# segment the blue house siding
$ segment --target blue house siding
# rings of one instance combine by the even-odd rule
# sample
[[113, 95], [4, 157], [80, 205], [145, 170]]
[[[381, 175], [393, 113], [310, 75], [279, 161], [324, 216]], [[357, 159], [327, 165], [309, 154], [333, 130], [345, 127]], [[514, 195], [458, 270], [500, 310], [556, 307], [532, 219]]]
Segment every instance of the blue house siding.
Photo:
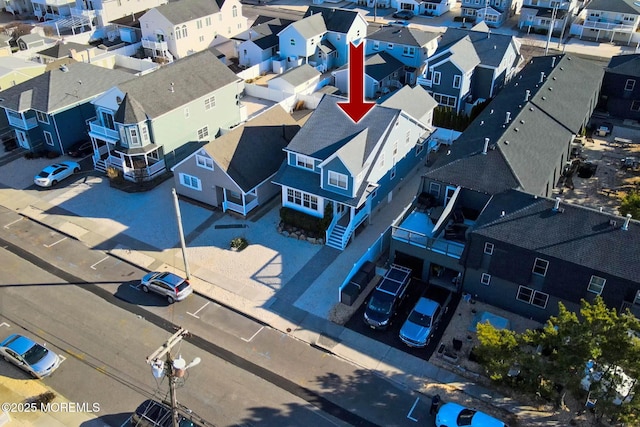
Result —
[[55, 115], [55, 121], [62, 145], [65, 151], [78, 142], [87, 140], [89, 139], [86, 122], [95, 117], [95, 109], [92, 104], [87, 103]]
[[[326, 190], [339, 194], [350, 197], [353, 193], [354, 179], [351, 173], [339, 158], [335, 158], [322, 168], [322, 187]], [[347, 176], [347, 188], [344, 190], [338, 187], [329, 184], [329, 172], [331, 171], [336, 172]]]
[[[492, 69], [481, 67], [476, 67], [475, 71], [472, 78], [472, 84], [473, 88], [472, 92], [474, 93], [476, 98], [480, 98], [489, 99], [495, 94], [495, 90], [492, 91], [494, 69]], [[502, 84], [504, 84], [505, 74], [506, 73], [502, 73], [501, 80]]]
[[372, 208], [374, 208], [381, 202], [386, 201], [389, 193], [412, 171], [415, 166], [424, 161], [427, 152], [426, 141], [425, 146], [417, 156], [416, 153], [416, 147], [409, 151], [405, 157], [397, 161], [395, 165], [395, 177], [391, 178], [392, 169], [389, 169], [385, 175], [378, 181], [379, 187], [374, 198], [372, 200]]
[[[288, 165], [291, 166], [304, 170], [308, 170], [306, 171], [312, 172], [310, 169], [308, 169], [297, 166], [297, 154], [295, 153], [289, 152], [287, 158]], [[313, 172], [319, 174], [320, 173], [320, 169], [318, 168], [318, 164], [320, 163], [317, 159], [313, 159], [314, 164], [314, 168]], [[308, 157], [310, 156], [305, 156]]]

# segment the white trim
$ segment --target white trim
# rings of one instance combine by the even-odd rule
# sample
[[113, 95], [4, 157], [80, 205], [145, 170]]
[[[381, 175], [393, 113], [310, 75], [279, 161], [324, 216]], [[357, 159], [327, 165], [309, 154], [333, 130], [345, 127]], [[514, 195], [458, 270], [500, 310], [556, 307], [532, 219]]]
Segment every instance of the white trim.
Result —
[[[53, 146], [54, 146], [54, 142], [53, 138], [52, 133], [47, 131], [43, 131], [43, 133], [46, 145]], [[49, 138], [47, 140], [47, 134]]]
[[[36, 117], [38, 122], [46, 124], [50, 124], [49, 118], [47, 113], [44, 113], [40, 111], [36, 110]], [[44, 119], [44, 120], [42, 119], [43, 117]]]
[[195, 157], [197, 166], [205, 169], [213, 171], [214, 169], [213, 161], [214, 160], [209, 157], [201, 155], [196, 153]]
[[[295, 156], [296, 157], [295, 162], [295, 166], [300, 168], [303, 169], [313, 171], [315, 170], [315, 161], [312, 157], [296, 153]], [[311, 167], [307, 167], [310, 162]], [[299, 164], [302, 163], [304, 164]]]
[[482, 285], [489, 286], [491, 281], [491, 275], [486, 273], [482, 273], [481, 277], [480, 282]]
[[[598, 276], [592, 275], [589, 283], [587, 289], [588, 292], [594, 293], [598, 295], [601, 295], [606, 283], [606, 279], [603, 278]], [[594, 283], [594, 279], [596, 282], [601, 281], [601, 283]], [[592, 285], [597, 288], [594, 290], [592, 287]]]
[[492, 255], [494, 250], [494, 244], [490, 242], [485, 242], [484, 249], [484, 253], [488, 255]]
[[[536, 258], [534, 262], [534, 265], [532, 269], [532, 273], [537, 275], [540, 276], [545, 277], [548, 269], [549, 263], [550, 262], [541, 258]], [[538, 264], [538, 261], [540, 261], [547, 264], [544, 265], [544, 273], [540, 273], [535, 271]]]
[[[328, 172], [327, 183], [329, 185], [344, 190], [348, 190], [348, 176], [344, 174], [329, 170]], [[344, 181], [344, 187], [342, 184]]]
[[[193, 190], [200, 191], [202, 190], [201, 181], [200, 179], [194, 176], [183, 173], [179, 173], [179, 181], [181, 185], [185, 187]], [[188, 179], [190, 183], [186, 183], [186, 179]]]

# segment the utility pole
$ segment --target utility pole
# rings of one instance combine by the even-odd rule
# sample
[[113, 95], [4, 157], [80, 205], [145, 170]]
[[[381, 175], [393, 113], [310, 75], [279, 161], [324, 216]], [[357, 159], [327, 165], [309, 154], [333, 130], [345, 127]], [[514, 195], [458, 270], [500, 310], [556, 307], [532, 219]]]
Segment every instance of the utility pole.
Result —
[[[171, 352], [172, 348], [179, 344], [183, 338], [189, 335], [189, 332], [182, 327], [174, 334], [168, 340], [149, 356], [146, 358], [146, 362], [152, 366], [152, 372], [155, 378], [162, 378], [165, 374], [169, 381], [169, 392], [172, 415], [172, 427], [178, 427], [179, 419], [176, 392], [176, 380], [183, 377], [187, 369], [200, 363], [200, 358], [196, 357], [188, 366], [181, 356], [176, 359], [172, 359]], [[165, 357], [164, 361], [161, 359]]]
[[178, 198], [175, 188], [172, 188], [172, 193], [173, 195], [175, 208], [179, 234], [181, 245], [183, 260], [185, 269], [186, 279], [189, 280], [190, 278], [190, 271], [186, 253], [186, 246], [183, 229], [181, 215]]
[[555, 24], [555, 19], [558, 8], [558, 5], [556, 4], [553, 9], [552, 14], [550, 27], [548, 32], [548, 36], [545, 48], [545, 57], [548, 53], [549, 46], [551, 39], [552, 34]]

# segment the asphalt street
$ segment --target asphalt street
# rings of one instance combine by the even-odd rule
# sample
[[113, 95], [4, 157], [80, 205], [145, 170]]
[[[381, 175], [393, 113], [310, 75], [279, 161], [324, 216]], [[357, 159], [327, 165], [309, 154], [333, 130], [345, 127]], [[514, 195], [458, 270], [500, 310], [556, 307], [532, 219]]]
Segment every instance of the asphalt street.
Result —
[[[334, 356], [196, 294], [181, 303], [169, 305], [160, 297], [143, 293], [139, 288], [139, 279], [145, 271], [102, 252], [88, 249], [83, 244], [4, 209], [0, 209], [0, 246], [7, 249], [0, 252], [3, 268], [14, 273], [5, 272], [0, 298], [6, 323], [26, 328], [61, 351], [68, 359], [55, 375], [45, 381], [70, 398], [105, 399], [105, 420], [120, 420], [154, 389], [153, 377], [143, 360], [179, 325], [193, 333], [183, 348], [184, 359], [200, 356], [203, 360], [180, 391], [181, 402], [215, 425], [415, 425], [416, 420], [429, 424], [428, 405], [420, 395], [397, 387], [366, 369], [361, 369]], [[30, 273], [38, 268], [49, 275], [42, 277]], [[27, 287], [14, 286], [20, 283], [29, 283]], [[127, 392], [115, 392], [120, 388], [128, 388]]]

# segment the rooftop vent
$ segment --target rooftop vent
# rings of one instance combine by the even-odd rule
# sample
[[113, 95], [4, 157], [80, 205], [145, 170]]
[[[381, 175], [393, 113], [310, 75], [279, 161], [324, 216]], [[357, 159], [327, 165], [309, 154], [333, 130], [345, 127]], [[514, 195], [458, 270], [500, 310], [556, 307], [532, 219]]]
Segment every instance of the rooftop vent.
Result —
[[511, 112], [506, 112], [505, 122], [506, 124], [510, 123], [511, 117]]
[[533, 109], [535, 108], [531, 107], [528, 109], [533, 112], [535, 110]]
[[545, 77], [545, 73], [543, 72], [540, 73], [540, 78], [539, 83], [543, 83]]
[[69, 70], [67, 66], [68, 65], [64, 65], [64, 64], [60, 66], [60, 70], [63, 72], [68, 72]]
[[484, 145], [482, 153], [484, 155], [488, 154], [487, 153], [488, 147], [490, 139], [489, 138], [485, 138], [484, 141]]
[[527, 102], [529, 101], [530, 95], [531, 94], [530, 90], [526, 90], [525, 92], [525, 96], [524, 101]]
[[170, 92], [174, 93], [174, 82], [171, 82], [170, 85]]
[[552, 62], [551, 66], [552, 68], [555, 67], [556, 57], [554, 57], [556, 56], [552, 57]]
[[556, 197], [555, 202], [553, 209], [554, 211], [558, 211], [560, 206], [561, 199], [560, 197]]
[[617, 223], [616, 220], [612, 219], [609, 220], [609, 225], [613, 227], [616, 227]]
[[632, 217], [632, 215], [627, 213], [625, 221], [621, 229], [627, 231], [628, 229], [629, 223]]
[[505, 211], [501, 211], [500, 217], [504, 217], [506, 215]]
[[542, 100], [546, 100], [546, 97], [544, 96], [541, 97]]

